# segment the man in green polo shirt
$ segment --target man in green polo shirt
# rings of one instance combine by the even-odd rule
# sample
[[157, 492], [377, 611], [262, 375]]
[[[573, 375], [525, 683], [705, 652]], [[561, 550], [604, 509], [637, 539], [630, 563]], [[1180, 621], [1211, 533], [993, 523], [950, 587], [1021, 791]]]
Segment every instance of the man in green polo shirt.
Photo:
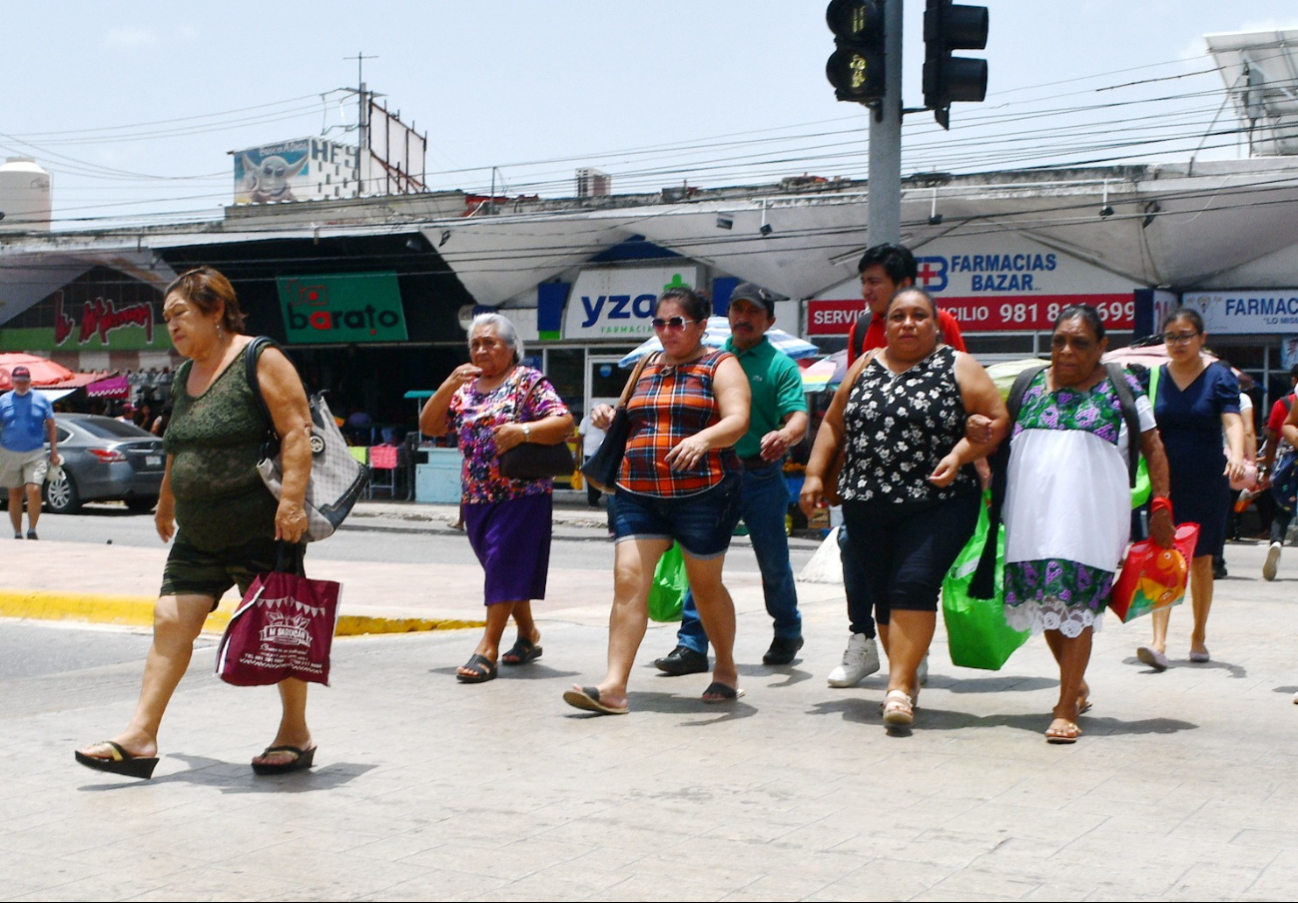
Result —
[[[789, 665], [803, 644], [793, 573], [791, 568], [785, 522], [790, 499], [781, 464], [787, 451], [802, 440], [809, 422], [800, 371], [792, 359], [772, 345], [765, 334], [775, 324], [774, 299], [770, 293], [750, 283], [742, 283], [731, 293], [728, 314], [732, 334], [725, 347], [736, 355], [749, 380], [752, 396], [749, 430], [734, 446], [744, 465], [740, 508], [761, 572], [767, 611], [774, 620], [774, 638], [762, 661], [769, 665]], [[690, 594], [686, 595], [676, 649], [654, 663], [661, 671], [674, 675], [708, 671], [708, 642]]]

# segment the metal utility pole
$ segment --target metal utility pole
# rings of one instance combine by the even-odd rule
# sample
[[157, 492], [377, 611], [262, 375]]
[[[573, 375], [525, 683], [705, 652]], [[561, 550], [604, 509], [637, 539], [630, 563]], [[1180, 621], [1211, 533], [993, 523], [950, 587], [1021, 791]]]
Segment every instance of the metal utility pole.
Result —
[[375, 59], [379, 56], [367, 56], [358, 50], [357, 56], [344, 58], [346, 60], [355, 59], [358, 64], [358, 139], [357, 156], [358, 176], [355, 197], [362, 197], [364, 187], [369, 178], [370, 161], [369, 148], [369, 98], [363, 78], [363, 60], [368, 59]]
[[881, 0], [884, 8], [884, 44], [885, 92], [883, 97], [873, 105], [869, 131], [868, 225], [867, 238], [869, 245], [900, 242], [901, 148], [902, 95], [902, 54], [903, 0]]

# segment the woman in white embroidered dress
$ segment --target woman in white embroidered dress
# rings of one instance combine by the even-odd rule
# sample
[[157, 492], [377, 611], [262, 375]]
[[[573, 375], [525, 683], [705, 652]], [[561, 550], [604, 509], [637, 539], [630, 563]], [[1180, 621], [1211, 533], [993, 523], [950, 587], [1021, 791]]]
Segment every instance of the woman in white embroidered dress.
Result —
[[[1089, 706], [1089, 689], [1084, 679], [1094, 631], [1108, 601], [1116, 570], [1129, 538], [1131, 508], [1127, 448], [1129, 438], [1116, 391], [1100, 361], [1107, 348], [1104, 325], [1094, 307], [1083, 304], [1066, 307], [1054, 322], [1051, 365], [1035, 377], [1025, 392], [1011, 436], [1008, 481], [1003, 516], [1006, 529], [1004, 613], [1010, 626], [1044, 634], [1060, 669], [1060, 694], [1046, 738], [1051, 743], [1073, 743], [1081, 733], [1076, 720]], [[1155, 502], [1151, 522], [1152, 539], [1164, 548], [1171, 546], [1174, 530], [1166, 497], [1169, 490], [1167, 462], [1149, 401], [1133, 378], [1128, 377], [1139, 418], [1141, 449], [1147, 461]]]

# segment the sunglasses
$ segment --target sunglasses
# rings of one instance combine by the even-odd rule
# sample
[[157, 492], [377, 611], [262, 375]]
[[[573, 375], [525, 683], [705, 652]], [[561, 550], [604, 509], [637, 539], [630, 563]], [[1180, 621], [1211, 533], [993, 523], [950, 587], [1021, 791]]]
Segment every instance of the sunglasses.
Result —
[[683, 329], [689, 324], [702, 322], [698, 320], [688, 319], [681, 316], [676, 316], [665, 319], [654, 317], [651, 322], [652, 326], [655, 330], [663, 330], [678, 331]]

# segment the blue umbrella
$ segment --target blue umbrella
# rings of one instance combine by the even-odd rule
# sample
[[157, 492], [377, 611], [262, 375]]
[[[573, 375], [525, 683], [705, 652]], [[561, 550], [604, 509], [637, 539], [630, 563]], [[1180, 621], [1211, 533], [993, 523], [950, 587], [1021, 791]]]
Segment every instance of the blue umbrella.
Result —
[[[765, 335], [777, 349], [795, 359], [818, 356], [822, 353], [815, 345], [781, 330], [772, 328]], [[726, 317], [714, 316], [709, 319], [703, 341], [708, 346], [720, 348], [725, 344], [731, 333], [729, 322]], [[619, 362], [620, 367], [629, 368], [644, 355], [663, 350], [657, 336], [649, 339], [623, 357]]]

